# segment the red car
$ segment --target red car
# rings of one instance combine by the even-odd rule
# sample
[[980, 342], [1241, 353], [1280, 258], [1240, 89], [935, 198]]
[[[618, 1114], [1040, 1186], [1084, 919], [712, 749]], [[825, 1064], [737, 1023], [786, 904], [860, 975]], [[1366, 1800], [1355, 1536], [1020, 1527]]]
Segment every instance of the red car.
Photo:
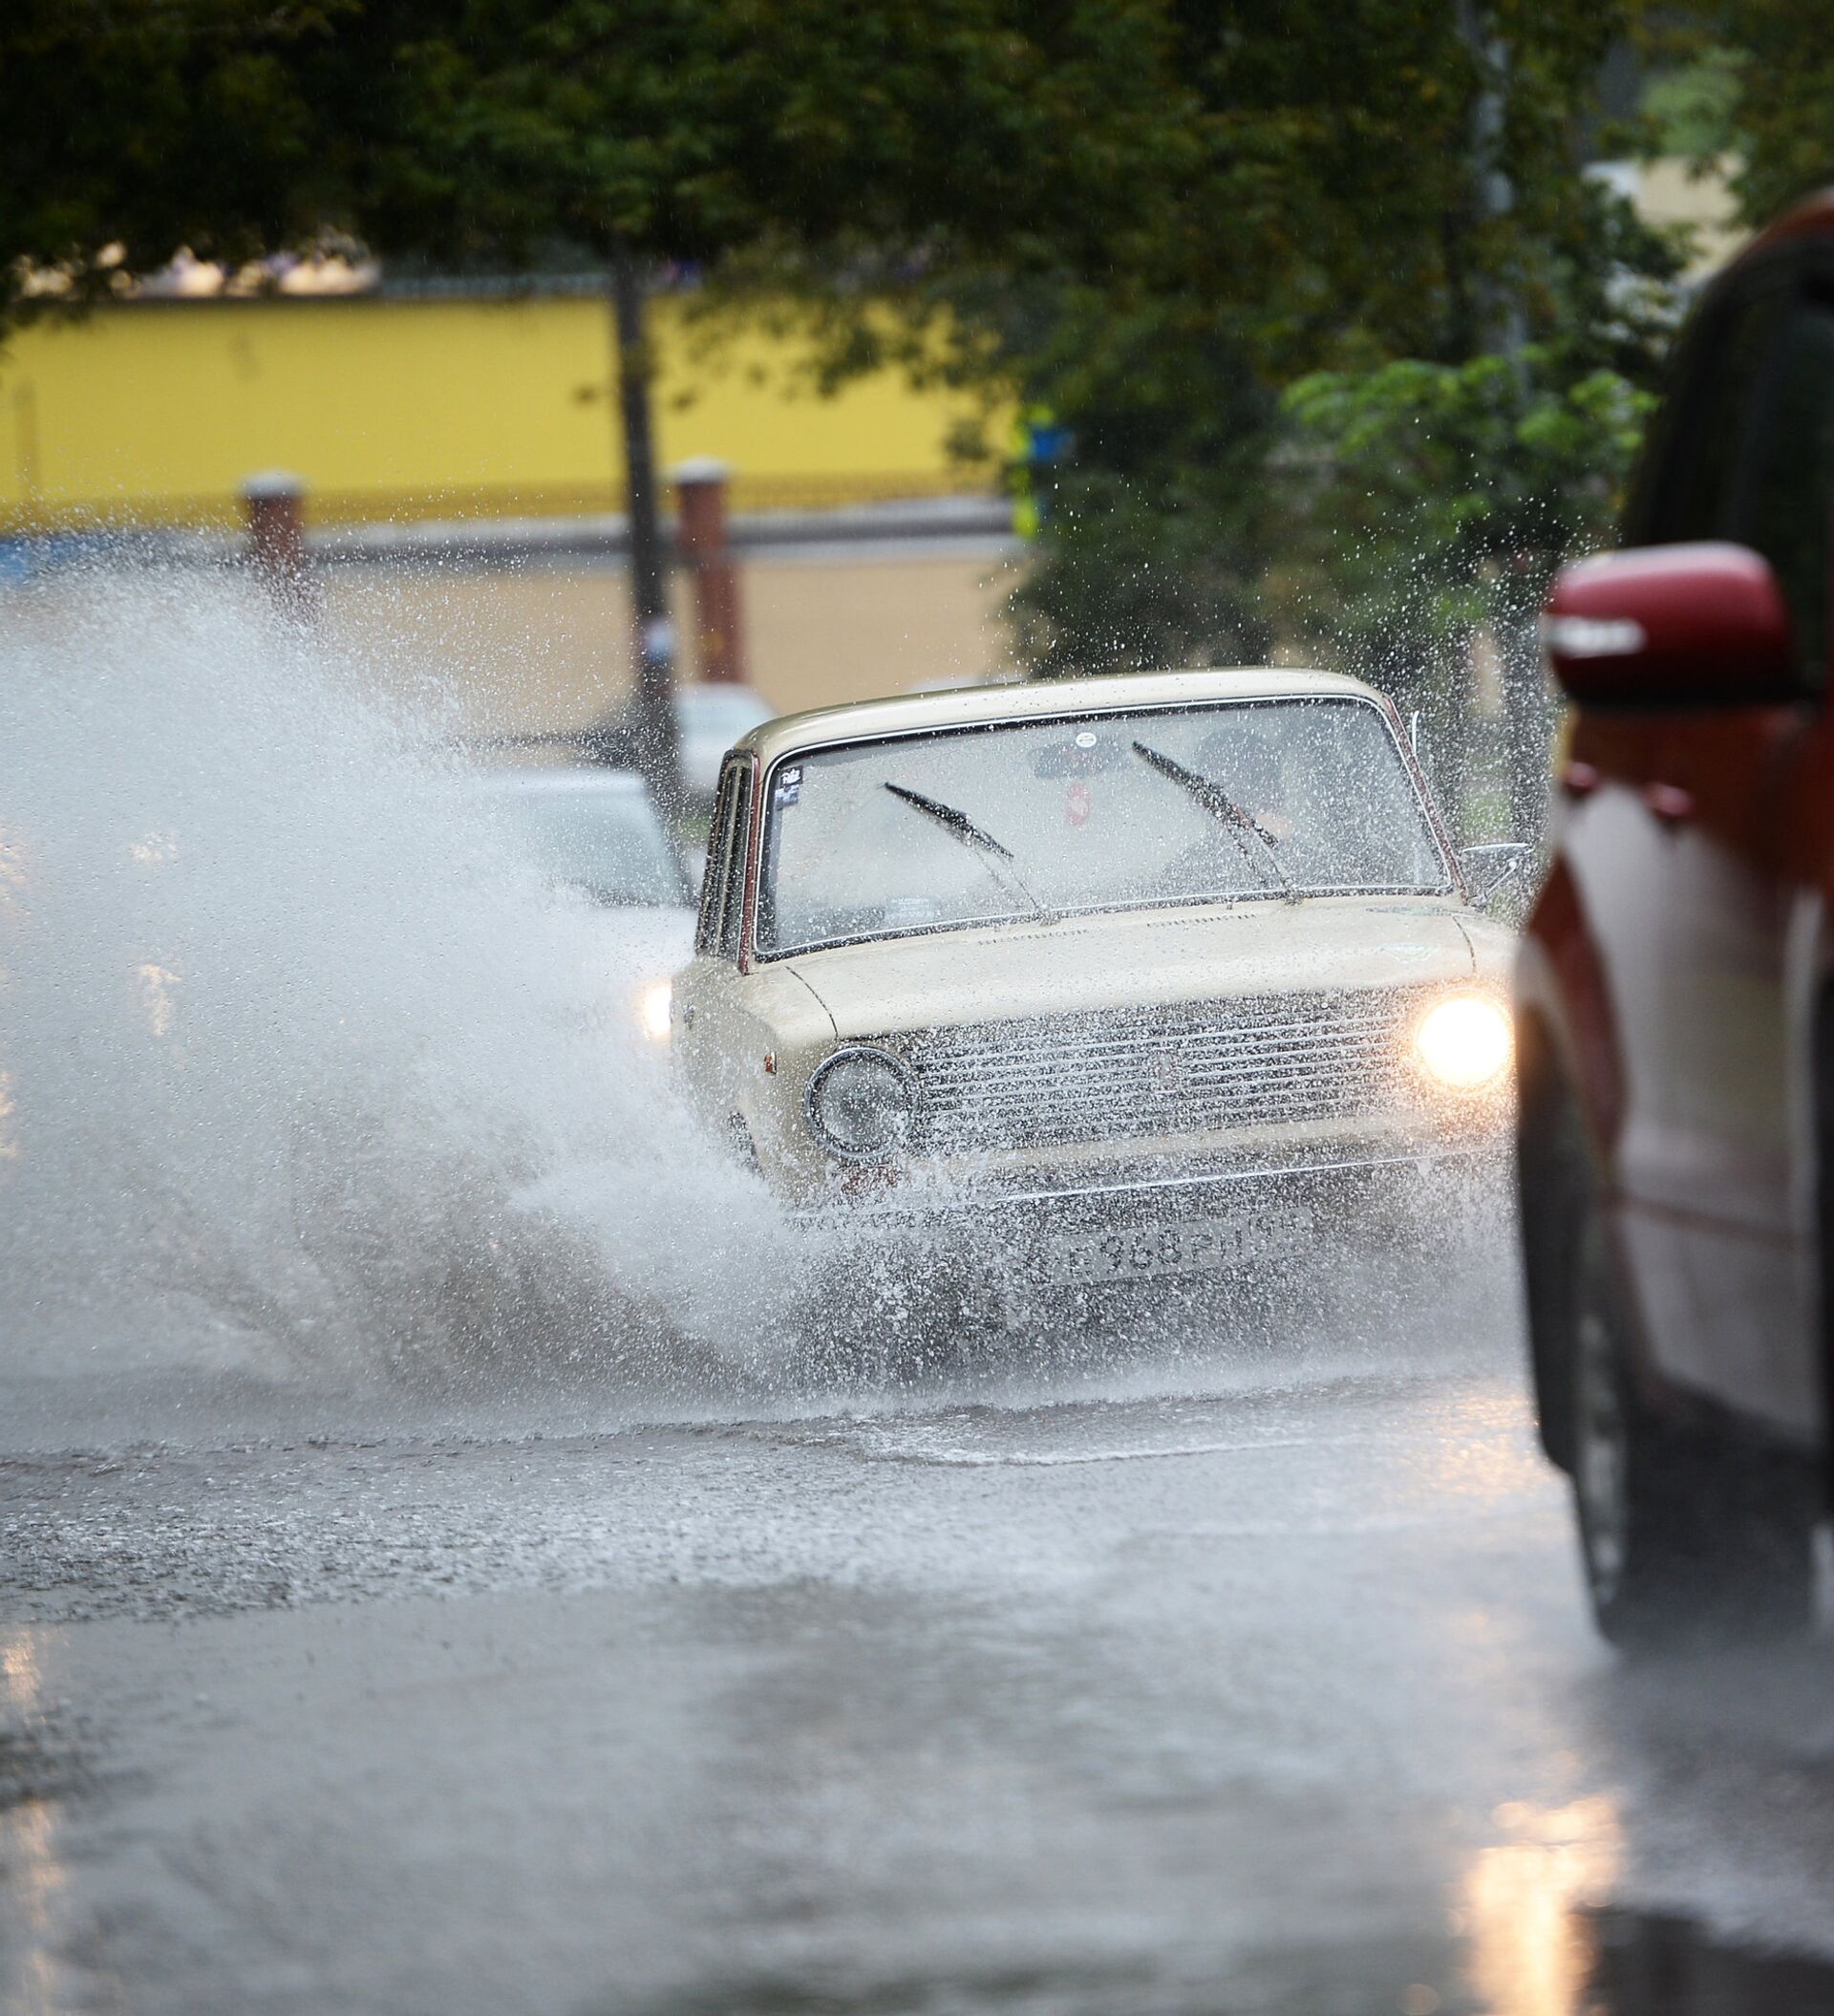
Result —
[[1691, 318], [1626, 517], [1624, 549], [1569, 567], [1557, 581], [1543, 625], [1551, 667], [1576, 709], [1558, 790], [1551, 869], [1528, 927], [1518, 970], [1520, 1173], [1535, 1392], [1545, 1449], [1572, 1478], [1585, 1566], [1600, 1628], [1627, 1646], [1800, 1628], [1810, 1619], [1814, 1529], [1826, 1509], [1834, 1206], [1834, 710], [1828, 676], [1834, 457], [1834, 191], [1782, 218], [1717, 280]]

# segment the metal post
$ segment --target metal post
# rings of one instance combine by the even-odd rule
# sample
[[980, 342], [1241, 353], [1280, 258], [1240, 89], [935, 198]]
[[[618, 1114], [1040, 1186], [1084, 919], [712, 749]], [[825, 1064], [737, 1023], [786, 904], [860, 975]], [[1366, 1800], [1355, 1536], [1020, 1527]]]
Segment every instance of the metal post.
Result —
[[693, 570], [695, 605], [697, 671], [701, 681], [743, 683], [746, 677], [738, 579], [728, 538], [726, 505], [729, 465], [711, 458], [697, 458], [679, 464], [673, 472], [677, 500], [677, 547]]
[[259, 580], [279, 607], [291, 617], [309, 619], [318, 614], [319, 599], [305, 543], [304, 504], [307, 486], [301, 477], [275, 469], [247, 477], [240, 486], [248, 532], [247, 558]]
[[[1511, 214], [1516, 197], [1503, 152], [1507, 108], [1503, 90], [1509, 75], [1509, 48], [1491, 24], [1480, 0], [1456, 0], [1456, 30], [1478, 74], [1479, 87], [1471, 108], [1470, 162], [1474, 206], [1478, 217], [1486, 225]], [[1481, 344], [1489, 352], [1515, 358], [1526, 341], [1525, 322], [1514, 290], [1481, 266], [1476, 277]]]
[[[1492, 626], [1499, 655], [1503, 702], [1501, 756], [1508, 788], [1511, 839], [1537, 841], [1545, 814], [1547, 759], [1555, 712], [1541, 659], [1532, 597], [1525, 599], [1522, 583], [1530, 564], [1527, 554], [1504, 554], [1490, 598]], [[1490, 15], [1488, 0], [1457, 0], [1454, 22], [1479, 77], [1470, 125], [1470, 165], [1475, 211], [1482, 225], [1493, 226], [1512, 212], [1516, 199], [1505, 154], [1510, 52]], [[1522, 358], [1528, 332], [1518, 290], [1506, 269], [1502, 275], [1481, 261], [1474, 281], [1479, 343], [1484, 351], [1510, 360], [1519, 403], [1525, 401], [1529, 390]]]
[[645, 337], [642, 280], [634, 257], [621, 248], [612, 261], [612, 293], [619, 406], [627, 479], [627, 510], [636, 670], [633, 714], [636, 727], [636, 762], [667, 818], [675, 818], [681, 805], [678, 734], [673, 699], [674, 638], [669, 602], [667, 558], [658, 519], [650, 404], [652, 363]]

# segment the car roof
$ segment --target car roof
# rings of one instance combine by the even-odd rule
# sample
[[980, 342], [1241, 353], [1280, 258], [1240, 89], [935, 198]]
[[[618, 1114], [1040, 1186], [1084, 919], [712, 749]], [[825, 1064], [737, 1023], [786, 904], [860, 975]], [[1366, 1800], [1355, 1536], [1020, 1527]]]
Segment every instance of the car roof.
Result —
[[1354, 697], [1387, 708], [1385, 699], [1368, 684], [1342, 674], [1265, 666], [1104, 676], [906, 695], [813, 710], [774, 719], [749, 732], [735, 746], [757, 754], [764, 764], [799, 750], [912, 733], [1227, 700], [1334, 697]]

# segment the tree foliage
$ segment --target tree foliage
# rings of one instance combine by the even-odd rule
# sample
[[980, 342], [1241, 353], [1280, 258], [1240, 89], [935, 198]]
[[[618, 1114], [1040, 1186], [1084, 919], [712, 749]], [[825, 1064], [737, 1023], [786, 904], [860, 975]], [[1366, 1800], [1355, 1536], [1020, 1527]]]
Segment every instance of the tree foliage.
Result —
[[[825, 302], [837, 375], [903, 350], [911, 367], [1013, 389], [1069, 430], [1018, 616], [1025, 652], [1044, 671], [1256, 655], [1295, 624], [1321, 642], [1364, 651], [1379, 633], [1400, 653], [1469, 613], [1477, 582], [1520, 577], [1595, 526], [1657, 345], [1651, 293], [1674, 257], [1581, 169], [1599, 68], [1638, 0], [1287, 0], [1275, 11], [1248, 0], [929, 0], [922, 8], [850, 0], [15, 0], [0, 30], [0, 323], [47, 268], [93, 292], [185, 247], [227, 259], [336, 231], [445, 266], [627, 252], [759, 273]], [[1757, 54], [1786, 42], [1818, 75], [1780, 0], [1724, 0]], [[1805, 130], [1793, 111], [1766, 159], [1781, 164]], [[1394, 583], [1424, 583], [1403, 611]], [[1528, 345], [1505, 369], [1482, 360]]]
[[[1005, 350], [1027, 397], [1050, 407], [1075, 434], [1076, 455], [1052, 480], [1052, 510], [1018, 611], [1032, 655], [1049, 670], [1249, 655], [1276, 633], [1366, 650], [1381, 627], [1379, 583], [1410, 581], [1411, 631], [1387, 635], [1381, 659], [1407, 658], [1444, 611], [1472, 605], [1471, 546], [1526, 535], [1519, 489], [1538, 500], [1534, 542], [1595, 535], [1622, 448], [1589, 436], [1583, 417], [1601, 398], [1633, 418], [1665, 337], [1674, 252], [1580, 169], [1598, 68], [1625, 20], [1623, 9], [1560, 0], [1467, 11], [1351, 0], [1290, 7], [1263, 27], [1244, 10], [1221, 10], [1188, 32], [1186, 74], [1201, 94], [1204, 159], [1161, 237], [1143, 295], [1063, 288], [1053, 318], [1013, 307]], [[1375, 415], [1396, 422], [1380, 448], [1401, 456], [1390, 470], [1366, 446]], [[1557, 412], [1577, 421], [1545, 440], [1532, 475], [1522, 459]], [[1529, 351], [1503, 371], [1464, 367], [1526, 343]], [[1381, 504], [1365, 508], [1350, 487], [1361, 481]]]
[[1283, 402], [1299, 440], [1289, 473], [1296, 499], [1294, 558], [1329, 574], [1332, 594], [1295, 611], [1305, 630], [1364, 667], [1397, 676], [1396, 655], [1413, 641], [1456, 639], [1495, 615], [1501, 600], [1522, 611], [1538, 609], [1552, 570], [1568, 552], [1605, 538], [1615, 516], [1653, 396], [1604, 367], [1574, 376], [1546, 348], [1531, 347], [1507, 357], [1484, 354], [1458, 365], [1400, 359], [1367, 374], [1314, 373], [1290, 386]]
[[448, 264], [529, 262], [561, 247], [601, 255], [615, 246], [655, 258], [714, 260], [764, 243], [936, 263], [975, 259], [1022, 269], [1098, 271], [1131, 264], [1155, 194], [1175, 186], [1189, 156], [1188, 95], [1175, 77], [1170, 0], [930, 0], [922, 9], [831, 0], [19, 0], [0, 17], [0, 261], [16, 305], [31, 269], [58, 268], [90, 289], [164, 262], [178, 247], [231, 260], [335, 230]]
[[1758, 225], [1812, 190], [1834, 184], [1834, 45], [1825, 10], [1800, 0], [1706, 0], [1665, 20], [1657, 51], [1671, 60], [1646, 98], [1652, 142], [1715, 170], [1730, 159], [1736, 194], [1745, 222]]
[[873, 7], [839, 0], [465, 0], [434, 10], [426, 33], [410, 39], [399, 119], [401, 158], [380, 181], [380, 212], [416, 235], [521, 245], [562, 230], [589, 243], [610, 237], [667, 257], [712, 258], [773, 236], [799, 245], [911, 247], [1073, 266], [1113, 257], [1134, 225], [1130, 188], [1176, 170], [1182, 119], [1166, 70], [1167, 11], [1158, 0], [1065, 0], [1032, 8], [1002, 0], [932, 0], [925, 8]]
[[0, 329], [20, 307], [34, 270], [57, 269], [78, 295], [106, 291], [118, 275], [159, 267], [181, 247], [233, 263], [312, 237], [345, 212], [342, 170], [350, 160], [318, 88], [331, 57], [357, 17], [355, 0], [11, 0], [0, 13]]

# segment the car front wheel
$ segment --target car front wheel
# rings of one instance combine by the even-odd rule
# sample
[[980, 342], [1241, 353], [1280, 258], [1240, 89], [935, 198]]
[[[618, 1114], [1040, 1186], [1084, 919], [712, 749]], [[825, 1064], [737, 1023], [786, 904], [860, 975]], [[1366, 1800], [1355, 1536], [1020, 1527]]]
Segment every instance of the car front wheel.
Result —
[[1574, 1258], [1570, 1385], [1572, 1478], [1584, 1567], [1597, 1624], [1607, 1640], [1628, 1650], [1665, 1650], [1790, 1635], [1805, 1630], [1811, 1616], [1816, 1497], [1806, 1469], [1786, 1456], [1729, 1446], [1719, 1438], [1675, 1426], [1655, 1413], [1638, 1391], [1631, 1367], [1625, 1302], [1602, 1215], [1595, 1207], [1586, 1212]]

